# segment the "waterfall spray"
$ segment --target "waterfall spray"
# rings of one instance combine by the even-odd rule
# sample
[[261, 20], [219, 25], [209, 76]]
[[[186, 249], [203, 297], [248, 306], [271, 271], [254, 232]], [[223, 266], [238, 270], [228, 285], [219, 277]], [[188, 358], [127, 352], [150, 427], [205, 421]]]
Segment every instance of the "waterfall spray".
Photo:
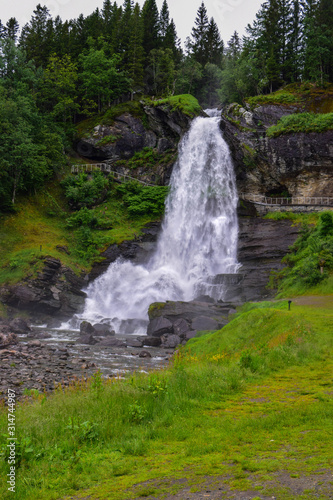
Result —
[[88, 287], [84, 312], [80, 318], [95, 322], [103, 318], [110, 318], [110, 322], [119, 332], [123, 320], [132, 318], [146, 319], [149, 305], [153, 302], [171, 300], [191, 300], [201, 294], [207, 294], [218, 300], [223, 300], [224, 286], [212, 285], [214, 275], [226, 273], [236, 273], [239, 266], [237, 259], [237, 249], [238, 229], [236, 212], [237, 202], [237, 194], [233, 167], [228, 147], [222, 136], [219, 126], [220, 118], [213, 112], [209, 112], [210, 118], [196, 118], [180, 143], [178, 159], [174, 167], [170, 183], [170, 192], [166, 201], [165, 217], [156, 250], [147, 263], [143, 265], [138, 265], [120, 258], [109, 266], [108, 270]]

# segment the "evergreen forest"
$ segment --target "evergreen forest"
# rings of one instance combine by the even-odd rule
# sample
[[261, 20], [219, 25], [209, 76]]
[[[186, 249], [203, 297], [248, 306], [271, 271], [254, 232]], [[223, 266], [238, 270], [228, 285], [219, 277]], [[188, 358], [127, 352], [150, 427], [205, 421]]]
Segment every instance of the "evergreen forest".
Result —
[[36, 190], [55, 174], [65, 160], [64, 152], [68, 151], [75, 137], [75, 125], [85, 118], [104, 111], [113, 104], [147, 95], [153, 98], [192, 93], [204, 108], [234, 102], [242, 103], [245, 97], [271, 93], [289, 83], [316, 82], [322, 86], [333, 79], [333, 26], [329, 21], [333, 16], [332, 0], [269, 0], [264, 2], [251, 25], [246, 26], [246, 36], [240, 37], [236, 31], [229, 41], [225, 42], [214, 19], [209, 17], [204, 2], [198, 8], [191, 32], [187, 38], [183, 49], [166, 0], [159, 11], [155, 0], [146, 0], [142, 8], [131, 0], [124, 0], [122, 5], [105, 0], [102, 8], [85, 17], [64, 21], [58, 16], [53, 20], [47, 7], [38, 4], [27, 25], [20, 27], [15, 17], [0, 23], [0, 211], [12, 210], [18, 193]]

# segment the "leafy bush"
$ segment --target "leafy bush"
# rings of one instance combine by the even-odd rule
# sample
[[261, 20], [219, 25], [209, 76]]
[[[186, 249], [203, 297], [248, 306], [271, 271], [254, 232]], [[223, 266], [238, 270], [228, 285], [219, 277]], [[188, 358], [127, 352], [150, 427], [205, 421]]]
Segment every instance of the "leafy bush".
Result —
[[283, 134], [301, 132], [305, 133], [316, 132], [318, 133], [333, 129], [333, 113], [320, 114], [308, 113], [298, 113], [282, 117], [276, 125], [270, 127], [267, 131], [267, 137], [276, 137]]
[[67, 219], [66, 224], [68, 229], [75, 228], [82, 226], [96, 227], [98, 220], [96, 216], [95, 216], [93, 212], [84, 207]]
[[161, 216], [164, 212], [164, 205], [166, 196], [168, 192], [169, 188], [165, 186], [145, 186], [134, 181], [130, 181], [117, 187], [117, 191], [122, 194], [124, 202], [128, 209], [129, 214], [134, 217], [149, 214], [147, 215]]
[[100, 171], [93, 172], [91, 177], [84, 173], [78, 174], [77, 176], [71, 175], [67, 177], [62, 183], [62, 185], [65, 189], [65, 195], [71, 208], [74, 209], [78, 209], [82, 207], [90, 207], [98, 203], [101, 203], [105, 197], [107, 192], [108, 181]]

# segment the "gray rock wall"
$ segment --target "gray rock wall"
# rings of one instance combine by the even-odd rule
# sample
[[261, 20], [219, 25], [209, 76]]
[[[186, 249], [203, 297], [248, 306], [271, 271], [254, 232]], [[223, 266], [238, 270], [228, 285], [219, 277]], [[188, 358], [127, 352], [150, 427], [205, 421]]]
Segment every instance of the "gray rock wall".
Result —
[[271, 194], [286, 191], [293, 196], [333, 196], [333, 131], [328, 131], [321, 133], [307, 133], [287, 134], [272, 138], [267, 138], [266, 131], [268, 127], [275, 124], [283, 116], [295, 112], [296, 108], [269, 105], [258, 107], [252, 112], [236, 105], [232, 105], [227, 108], [222, 116], [221, 127], [224, 136], [229, 145], [235, 166], [239, 191], [257, 194]]

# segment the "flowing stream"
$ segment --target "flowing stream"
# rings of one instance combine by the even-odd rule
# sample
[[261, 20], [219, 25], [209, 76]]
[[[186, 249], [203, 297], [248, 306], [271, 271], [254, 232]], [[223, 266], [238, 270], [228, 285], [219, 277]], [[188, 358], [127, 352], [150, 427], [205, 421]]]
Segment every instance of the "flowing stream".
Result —
[[[204, 294], [211, 296], [216, 300], [223, 300], [225, 286], [213, 284], [215, 275], [236, 273], [239, 266], [237, 259], [237, 246], [238, 230], [236, 210], [237, 202], [237, 194], [233, 167], [228, 147], [222, 136], [219, 126], [220, 119], [216, 110], [208, 110], [209, 118], [198, 117], [193, 121], [190, 129], [183, 138], [179, 146], [179, 153], [170, 182], [170, 192], [166, 201], [165, 215], [156, 250], [147, 263], [143, 265], [134, 264], [121, 258], [111, 264], [106, 272], [88, 286], [85, 309], [78, 319], [84, 319], [95, 323], [103, 320], [110, 323], [120, 334], [127, 319], [139, 319], [135, 332], [139, 333], [140, 320], [146, 320], [149, 305], [154, 302], [170, 300], [183, 300], [188, 301]], [[140, 321], [142, 331], [144, 322]]]

